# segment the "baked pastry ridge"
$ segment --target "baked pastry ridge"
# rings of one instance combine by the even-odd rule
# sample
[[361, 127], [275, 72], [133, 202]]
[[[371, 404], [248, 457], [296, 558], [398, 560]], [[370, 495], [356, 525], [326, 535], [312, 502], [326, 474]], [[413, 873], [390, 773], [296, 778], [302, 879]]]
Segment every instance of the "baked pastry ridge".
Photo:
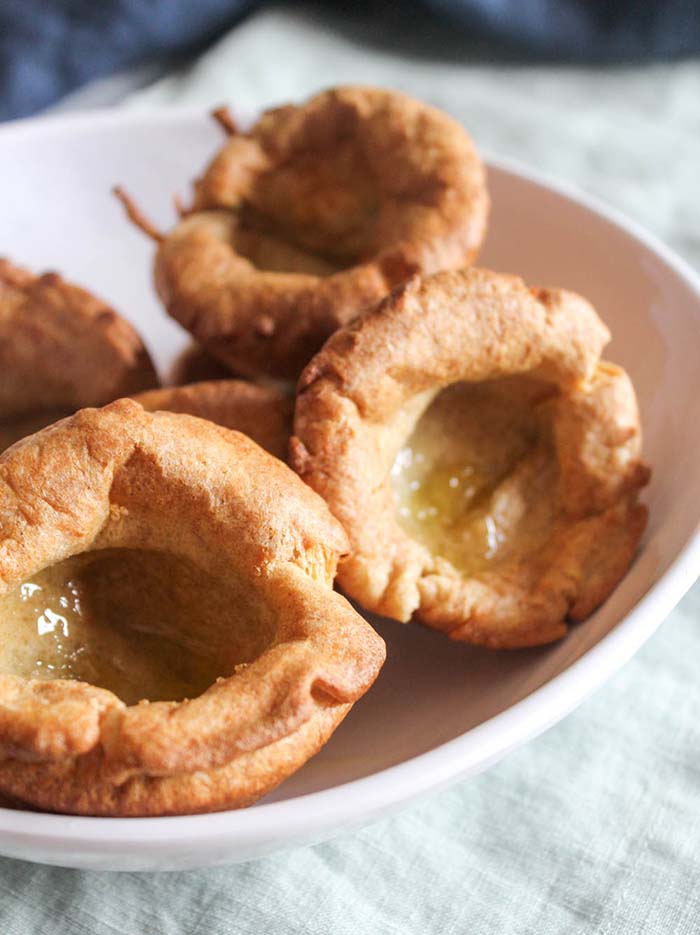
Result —
[[117, 398], [144, 390], [157, 384], [156, 373], [147, 351], [133, 327], [106, 304], [81, 288], [68, 283], [54, 272], [37, 276], [3, 259], [0, 263], [0, 450], [43, 426], [84, 406], [100, 406]]
[[324, 497], [349, 534], [353, 551], [341, 564], [338, 579], [345, 591], [368, 609], [404, 621], [413, 617], [456, 638], [500, 648], [536, 645], [563, 636], [567, 619], [582, 619], [606, 598], [628, 568], [646, 523], [646, 508], [638, 503], [638, 492], [650, 475], [640, 458], [641, 437], [634, 390], [624, 370], [599, 359], [610, 334], [591, 306], [579, 296], [562, 290], [529, 290], [518, 278], [473, 268], [410, 281], [357, 322], [335, 333], [300, 378], [290, 462], [305, 480]]
[[237, 375], [210, 354], [195, 342], [191, 342], [173, 361], [167, 373], [166, 384], [176, 386], [213, 380], [236, 378]]
[[190, 414], [243, 433], [252, 439], [264, 449], [282, 460], [287, 461], [289, 440], [292, 430], [294, 399], [292, 394], [271, 386], [263, 385], [232, 379], [220, 379], [200, 382], [182, 386], [160, 388], [136, 395], [135, 399], [148, 411], [162, 410]]
[[321, 93], [303, 105], [282, 107], [266, 112], [248, 133], [234, 133], [197, 183], [193, 207], [158, 247], [155, 268], [156, 287], [169, 313], [203, 345], [239, 374], [294, 379], [328, 336], [414, 273], [462, 267], [472, 260], [484, 237], [488, 206], [483, 166], [466, 131], [446, 114], [399, 93], [365, 87], [343, 87]]
[[[279, 783], [318, 749], [375, 678], [384, 657], [384, 643], [331, 586], [338, 557], [347, 547], [346, 535], [319, 498], [284, 465], [241, 434], [188, 415], [147, 411], [126, 398], [97, 411], [88, 409], [21, 442], [0, 458], [0, 599], [4, 634], [0, 667], [0, 792], [39, 808], [95, 815], [154, 815], [204, 811], [246, 805]], [[126, 704], [111, 687], [132, 702], [142, 693], [165, 700]], [[109, 687], [84, 681], [86, 672], [106, 677]], [[188, 699], [167, 697], [194, 688]]]

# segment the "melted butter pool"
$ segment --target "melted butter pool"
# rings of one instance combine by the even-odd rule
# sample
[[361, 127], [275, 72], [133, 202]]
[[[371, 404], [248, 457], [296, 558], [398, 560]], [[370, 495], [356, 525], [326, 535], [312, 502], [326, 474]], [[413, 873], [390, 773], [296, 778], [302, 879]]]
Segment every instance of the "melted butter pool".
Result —
[[142, 700], [179, 700], [198, 696], [218, 678], [232, 675], [239, 664], [251, 662], [264, 650], [272, 636], [272, 627], [263, 614], [235, 584], [216, 581], [187, 560], [167, 553], [136, 550], [114, 549], [80, 555], [43, 570], [0, 599], [0, 672], [41, 679], [76, 679], [109, 689], [129, 705]]
[[441, 393], [420, 420], [406, 446], [399, 451], [390, 474], [396, 500], [398, 521], [405, 532], [466, 575], [480, 573], [516, 551], [528, 552], [542, 543], [552, 518], [552, 492], [556, 485], [556, 466], [542, 444], [535, 399], [542, 392], [534, 382], [521, 379], [475, 385], [458, 384]]
[[392, 471], [392, 478], [398, 501], [399, 522], [408, 534], [422, 542], [435, 554], [446, 558], [459, 569], [465, 572], [474, 572], [496, 558], [505, 537], [505, 530], [499, 525], [498, 516], [489, 511], [489, 496], [494, 487], [494, 480], [468, 464], [461, 463], [442, 465], [432, 463], [428, 454], [418, 447], [407, 446], [399, 452]]

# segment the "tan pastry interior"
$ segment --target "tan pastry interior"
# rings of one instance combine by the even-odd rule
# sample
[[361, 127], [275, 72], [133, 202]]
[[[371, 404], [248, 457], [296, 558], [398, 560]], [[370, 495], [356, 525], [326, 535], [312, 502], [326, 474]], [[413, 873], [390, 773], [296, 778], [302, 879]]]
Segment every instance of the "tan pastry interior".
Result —
[[545, 400], [552, 394], [551, 386], [530, 377], [515, 377], [477, 384], [458, 383], [441, 392], [421, 417], [406, 445], [399, 451], [392, 469], [392, 481], [397, 503], [398, 522], [406, 533], [464, 574], [474, 575], [518, 554], [530, 554], [545, 542], [553, 521], [557, 483], [557, 466], [549, 436]]
[[232, 245], [237, 253], [248, 260], [259, 270], [277, 273], [300, 273], [321, 277], [330, 276], [344, 267], [327, 259], [323, 256], [300, 247], [291, 240], [266, 228], [273, 228], [273, 223], [247, 212], [246, 221], [237, 224], [232, 237]]
[[333, 145], [295, 154], [294, 160], [275, 166], [261, 175], [240, 212], [235, 249], [262, 270], [277, 272], [297, 272], [325, 276], [353, 265], [360, 256], [374, 250], [373, 238], [379, 211], [379, 198], [377, 182], [367, 160], [356, 141], [350, 139], [343, 141], [333, 140]]
[[187, 559], [170, 553], [127, 549], [111, 549], [80, 554], [43, 570], [0, 599], [0, 672], [36, 679], [76, 679], [110, 690], [128, 705], [144, 699], [177, 701], [198, 696], [219, 678], [234, 674], [237, 666], [252, 662], [264, 651], [274, 637], [274, 620], [252, 589], [212, 578]]

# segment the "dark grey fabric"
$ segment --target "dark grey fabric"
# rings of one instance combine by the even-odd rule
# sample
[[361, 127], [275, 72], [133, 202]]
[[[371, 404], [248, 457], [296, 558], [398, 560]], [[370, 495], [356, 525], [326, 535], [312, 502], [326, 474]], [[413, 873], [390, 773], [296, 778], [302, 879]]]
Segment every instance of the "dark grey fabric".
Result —
[[[247, 13], [265, 0], [60, 0], [0, 0], [0, 120], [33, 114], [89, 80], [153, 59], [192, 53], [235, 24]], [[424, 30], [427, 14], [456, 32], [450, 44], [454, 56], [455, 40], [458, 52], [468, 61], [475, 37], [496, 43], [493, 54], [581, 61], [622, 61], [669, 58], [700, 53], [700, 0], [421, 0], [420, 30]], [[390, 5], [403, 16], [412, 17], [417, 11], [413, 0], [394, 0]], [[379, 2], [360, 4], [369, 22], [377, 14]]]
[[0, 0], [0, 120], [33, 114], [93, 78], [105, 76], [156, 57], [191, 53], [234, 24], [255, 4], [253, 0], [96, 0]]

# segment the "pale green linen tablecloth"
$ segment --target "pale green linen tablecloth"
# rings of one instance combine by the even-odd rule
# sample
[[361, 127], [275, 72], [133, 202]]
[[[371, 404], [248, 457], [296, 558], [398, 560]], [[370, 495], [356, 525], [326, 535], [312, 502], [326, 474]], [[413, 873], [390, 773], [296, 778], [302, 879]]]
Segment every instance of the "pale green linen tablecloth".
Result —
[[[700, 933], [700, 592], [697, 587], [628, 666], [567, 720], [485, 773], [361, 831], [321, 845], [230, 868], [160, 875], [83, 873], [0, 859], [0, 935], [181, 935], [223, 935], [227, 933], [307, 933], [311, 935], [501, 933], [629, 935]], [[229, 99], [248, 111], [339, 82], [377, 83], [402, 88], [447, 109], [464, 122], [482, 147], [520, 159], [601, 196], [656, 232], [696, 266], [700, 265], [700, 63], [606, 70], [489, 63], [482, 49], [462, 65], [445, 33], [431, 34], [421, 23], [422, 45], [411, 34], [411, 24], [393, 23], [390, 15], [372, 24], [357, 18], [331, 19], [317, 7], [298, 12], [275, 9], [256, 15], [191, 66], [132, 97], [127, 107], [191, 102], [208, 106]]]

